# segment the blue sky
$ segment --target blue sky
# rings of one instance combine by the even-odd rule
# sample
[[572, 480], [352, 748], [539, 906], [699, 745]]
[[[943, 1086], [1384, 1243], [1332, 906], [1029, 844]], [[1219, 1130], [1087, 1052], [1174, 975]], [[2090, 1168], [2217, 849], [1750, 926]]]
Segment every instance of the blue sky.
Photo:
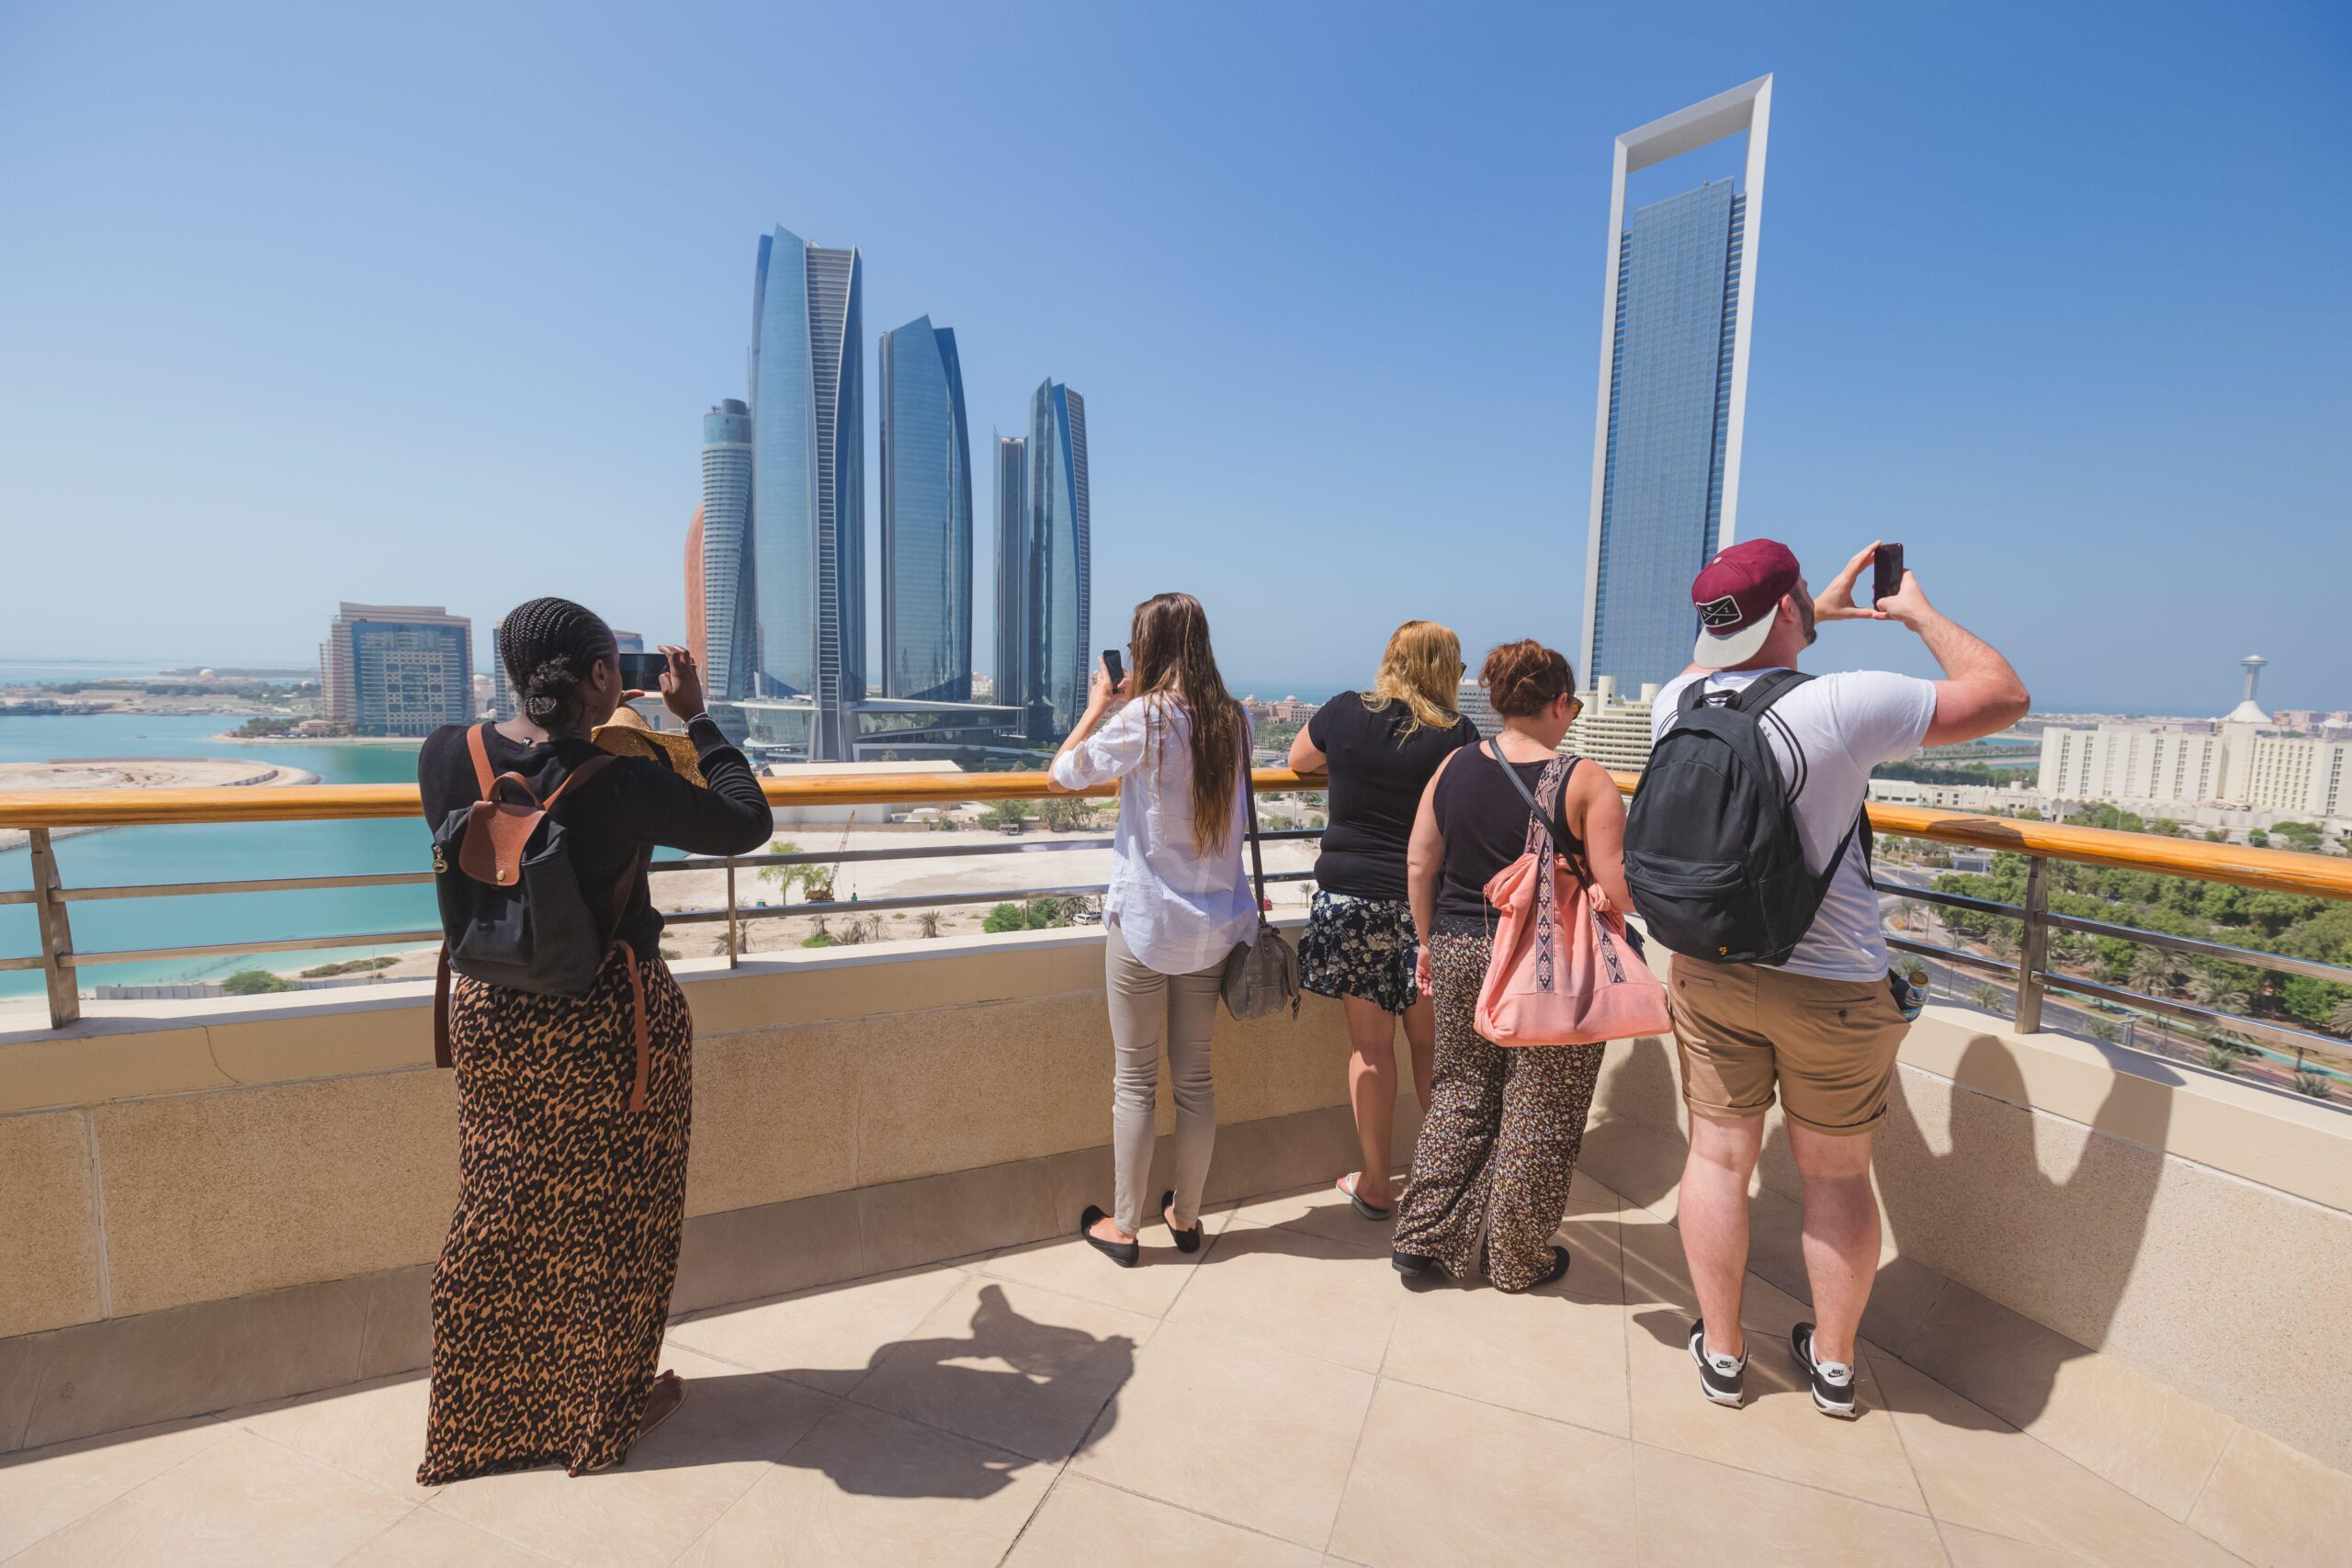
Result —
[[[989, 425], [1015, 429], [1048, 374], [1089, 399], [1099, 643], [1142, 595], [1182, 586], [1208, 603], [1227, 672], [1261, 692], [1358, 680], [1400, 618], [1442, 618], [1476, 649], [1522, 634], [1573, 648], [1578, 633], [1611, 136], [1769, 70], [1776, 74], [1741, 528], [1788, 539], [1818, 577], [1871, 536], [1899, 537], [1938, 601], [2013, 654], [2042, 703], [2217, 712], [2234, 700], [2239, 655], [2265, 652], [2271, 705], [2352, 706], [2347, 506], [2352, 24], [2340, 6], [1459, 6], [146, 5], [19, 0], [0, 9], [0, 655], [305, 660], [340, 599], [445, 603], [481, 622], [534, 592], [562, 592], [659, 637], [682, 629], [680, 548], [697, 491], [699, 414], [741, 387], [755, 238], [775, 224], [865, 253], [870, 424], [873, 334], [925, 312], [957, 330], [982, 476]], [[1928, 668], [1894, 627], [1829, 628], [1818, 661]], [[979, 649], [989, 643], [990, 501], [978, 495]]]

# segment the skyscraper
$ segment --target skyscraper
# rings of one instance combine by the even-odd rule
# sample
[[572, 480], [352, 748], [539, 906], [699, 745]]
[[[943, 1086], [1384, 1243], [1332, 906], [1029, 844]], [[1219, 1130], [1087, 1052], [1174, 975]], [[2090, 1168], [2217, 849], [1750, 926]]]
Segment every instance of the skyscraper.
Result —
[[1030, 665], [1027, 688], [1021, 695], [1030, 713], [1029, 738], [1035, 740], [1058, 739], [1073, 727], [1084, 705], [1091, 665], [1091, 531], [1086, 427], [1083, 397], [1047, 378], [1033, 395], [1027, 447], [1028, 468]]
[[815, 708], [808, 754], [812, 760], [849, 760], [855, 732], [850, 705], [865, 697], [863, 398], [862, 262], [858, 251], [818, 248], [780, 227], [759, 244], [751, 365], [752, 471], [750, 549], [756, 652], [748, 695], [808, 697]]
[[704, 557], [704, 507], [698, 503], [691, 522], [684, 553], [684, 572], [687, 646], [697, 668], [707, 671], [707, 627], [706, 622], [706, 592]]
[[343, 603], [322, 648], [322, 677], [328, 717], [349, 724], [363, 736], [424, 737], [444, 724], [465, 724], [473, 718], [470, 622], [438, 606], [389, 606]]
[[[1687, 666], [1699, 623], [1688, 598], [1690, 581], [1713, 553], [1734, 541], [1771, 78], [1768, 75], [1619, 137], [1615, 146], [1586, 580], [1585, 634], [1578, 675], [1587, 686], [1611, 676], [1621, 691], [1668, 681]], [[1623, 215], [1627, 175], [1741, 131], [1747, 135], [1743, 178], [1712, 181]]]
[[1028, 532], [1026, 442], [1023, 436], [996, 435], [996, 491], [997, 583], [995, 604], [996, 657], [992, 671], [994, 699], [999, 705], [1024, 708], [1028, 701], [1030, 623], [1028, 585], [1031, 559]]
[[717, 700], [748, 696], [756, 659], [752, 513], [753, 480], [752, 420], [746, 402], [727, 398], [705, 414], [702, 458], [702, 501], [696, 515], [701, 531], [701, 634], [705, 641], [704, 675], [707, 695]]
[[879, 337], [883, 687], [888, 697], [957, 702], [970, 701], [972, 634], [972, 504], [969, 446], [959, 361], [953, 329], [935, 328], [926, 315]]

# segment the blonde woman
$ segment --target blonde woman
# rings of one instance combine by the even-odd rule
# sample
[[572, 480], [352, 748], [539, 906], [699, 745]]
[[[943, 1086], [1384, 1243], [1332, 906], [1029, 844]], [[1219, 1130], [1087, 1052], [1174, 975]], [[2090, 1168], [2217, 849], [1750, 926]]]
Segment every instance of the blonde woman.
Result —
[[1408, 1046], [1417, 1099], [1426, 1109], [1431, 1093], [1434, 1029], [1430, 1001], [1415, 982], [1416, 940], [1408, 897], [1407, 852], [1424, 787], [1453, 750], [1479, 739], [1476, 728], [1453, 709], [1464, 666], [1457, 636], [1437, 622], [1407, 621], [1391, 636], [1370, 689], [1341, 693], [1320, 708], [1294, 741], [1289, 761], [1295, 771], [1328, 773], [1329, 814], [1315, 872], [1317, 888], [1299, 956], [1304, 988], [1341, 999], [1351, 1037], [1350, 1091], [1362, 1153], [1362, 1166], [1335, 1183], [1365, 1220], [1387, 1221], [1394, 1208], [1391, 1148], [1399, 1084], [1394, 1043], [1400, 1019]]

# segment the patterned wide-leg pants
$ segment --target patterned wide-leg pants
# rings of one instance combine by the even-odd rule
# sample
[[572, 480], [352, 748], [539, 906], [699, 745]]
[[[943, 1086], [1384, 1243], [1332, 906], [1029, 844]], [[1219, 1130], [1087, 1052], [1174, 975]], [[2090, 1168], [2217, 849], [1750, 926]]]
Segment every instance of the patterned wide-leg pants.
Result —
[[1419, 1135], [1409, 1179], [1395, 1220], [1394, 1249], [1430, 1258], [1455, 1279], [1473, 1273], [1484, 1240], [1488, 1278], [1501, 1291], [1525, 1290], [1552, 1269], [1552, 1241], [1565, 1216], [1571, 1179], [1605, 1047], [1601, 1045], [1498, 1047], [1475, 1028], [1476, 1003], [1493, 945], [1485, 936], [1435, 935], [1430, 938], [1436, 1032], [1433, 1094]]
[[432, 1284], [434, 1349], [423, 1485], [550, 1463], [582, 1473], [624, 1459], [637, 1434], [655, 1371], [680, 1250], [691, 1105], [691, 1021], [684, 997], [658, 957], [646, 959], [641, 971], [651, 1046], [646, 1110], [628, 1111], [637, 1056], [626, 960], [609, 954], [591, 995], [578, 998], [528, 994], [459, 978], [451, 991], [451, 1039], [458, 1097], [460, 1193]]

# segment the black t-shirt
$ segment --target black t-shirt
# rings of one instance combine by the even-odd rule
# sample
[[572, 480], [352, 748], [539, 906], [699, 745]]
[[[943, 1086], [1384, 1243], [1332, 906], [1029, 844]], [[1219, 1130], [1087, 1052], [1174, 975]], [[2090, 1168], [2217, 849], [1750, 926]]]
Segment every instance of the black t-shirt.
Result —
[[1360, 693], [1341, 692], [1317, 711], [1306, 727], [1307, 738], [1329, 760], [1329, 824], [1323, 835], [1314, 876], [1325, 890], [1351, 897], [1400, 901], [1407, 897], [1406, 858], [1411, 829], [1424, 788], [1448, 753], [1478, 739], [1475, 725], [1462, 717], [1450, 729], [1422, 726], [1404, 737], [1411, 714], [1404, 703], [1391, 699], [1376, 711], [1368, 707]]
[[[1491, 931], [1497, 914], [1486, 898], [1484, 889], [1492, 877], [1525, 852], [1531, 815], [1525, 801], [1504, 776], [1494, 756], [1483, 746], [1453, 761], [1439, 782], [1432, 806], [1445, 842], [1434, 930], [1440, 934], [1476, 934]], [[1582, 846], [1566, 826], [1565, 785], [1554, 823], [1560, 842], [1580, 855]], [[1532, 794], [1535, 790], [1548, 761], [1511, 763]]]
[[[583, 898], [601, 919], [611, 907], [617, 882], [645, 849], [657, 844], [703, 855], [748, 854], [763, 848], [773, 833], [772, 811], [746, 759], [706, 716], [688, 728], [707, 787], [698, 787], [658, 759], [618, 756], [574, 795], [567, 794], [557, 807]], [[419, 776], [426, 823], [436, 831], [450, 811], [468, 807], [481, 794], [464, 725], [435, 729], [419, 751]], [[526, 745], [491, 728], [485, 747], [493, 772], [520, 773], [543, 801], [580, 762], [602, 753], [591, 741], [574, 738]], [[642, 958], [653, 955], [663, 922], [652, 904], [645, 873], [639, 868], [618, 931]]]

